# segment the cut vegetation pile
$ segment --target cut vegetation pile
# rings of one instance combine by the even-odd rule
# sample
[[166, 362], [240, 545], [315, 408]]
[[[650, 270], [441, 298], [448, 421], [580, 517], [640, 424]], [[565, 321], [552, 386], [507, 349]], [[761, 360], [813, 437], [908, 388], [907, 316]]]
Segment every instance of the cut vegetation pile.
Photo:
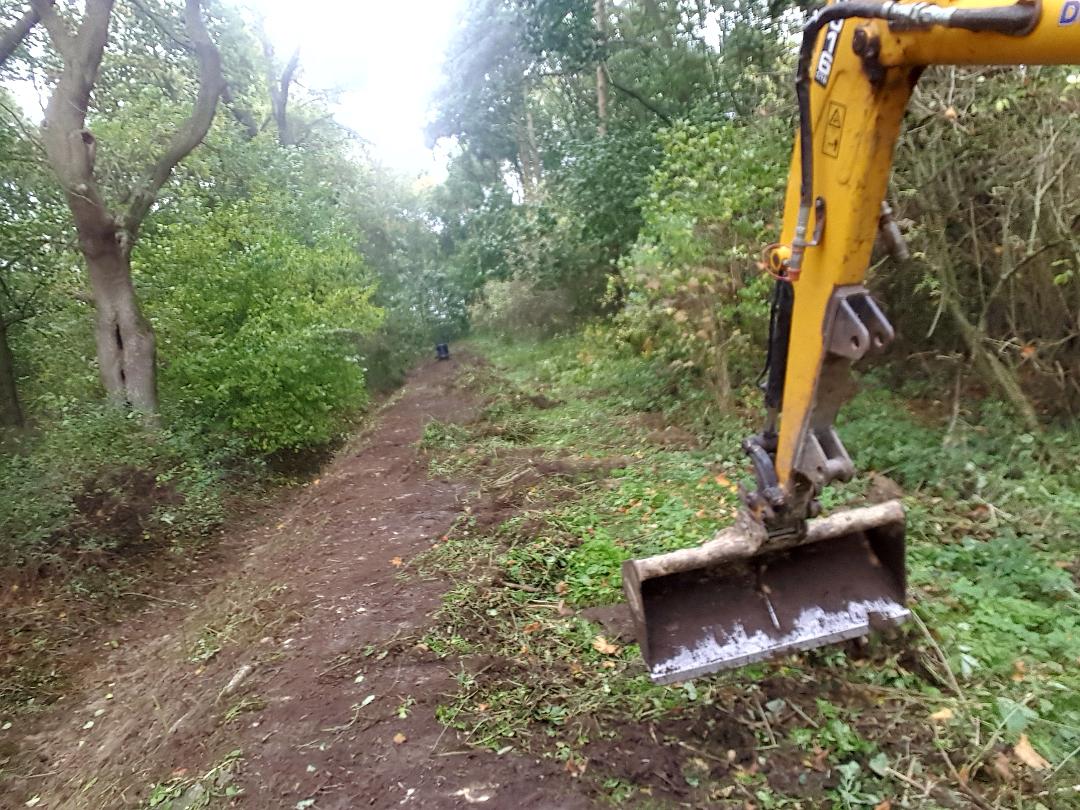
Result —
[[992, 407], [976, 414], [930, 402], [916, 416], [883, 386], [855, 401], [842, 428], [861, 468], [874, 471], [833, 494], [827, 507], [904, 491], [909, 514], [910, 577], [916, 620], [888, 637], [855, 642], [674, 686], [650, 684], [620, 603], [621, 561], [703, 541], [732, 518], [745, 465], [738, 440], [752, 429], [750, 414], [716, 418], [680, 406], [645, 360], [609, 355], [576, 338], [537, 345], [482, 345], [495, 366], [479, 368], [460, 381], [488, 398], [480, 419], [466, 426], [430, 422], [421, 441], [434, 475], [474, 477], [480, 487], [464, 519], [409, 570], [418, 577], [450, 575], [453, 584], [421, 646], [458, 667], [457, 688], [438, 709], [439, 720], [477, 746], [556, 758], [596, 796], [640, 806], [795, 807], [1074, 807], [1080, 800], [1080, 605], [1076, 548], [1080, 523], [1080, 474], [1069, 461], [1078, 437], [1064, 432], [1037, 437], [1019, 431]]

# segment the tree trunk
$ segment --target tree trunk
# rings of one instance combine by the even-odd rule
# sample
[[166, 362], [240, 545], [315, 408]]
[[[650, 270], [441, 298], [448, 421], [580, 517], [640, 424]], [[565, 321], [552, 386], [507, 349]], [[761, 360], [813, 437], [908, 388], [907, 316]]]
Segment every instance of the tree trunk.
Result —
[[90, 248], [83, 242], [96, 310], [95, 341], [102, 383], [111, 401], [151, 415], [158, 410], [156, 371], [156, 341], [152, 327], [142, 312], [132, 281], [129, 258], [116, 241], [111, 242], [102, 242]]
[[536, 140], [534, 121], [532, 111], [526, 108], [524, 124], [517, 124], [516, 129], [518, 150], [515, 162], [515, 167], [521, 183], [522, 196], [523, 202], [533, 202], [539, 199], [541, 195], [542, 168], [540, 152]]
[[51, 96], [42, 125], [42, 141], [47, 157], [63, 188], [78, 233], [79, 244], [86, 261], [96, 309], [95, 338], [102, 382], [110, 400], [149, 415], [157, 413], [156, 346], [153, 328], [140, 309], [131, 275], [130, 254], [143, 222], [176, 165], [203, 141], [213, 120], [224, 85], [220, 54], [210, 37], [202, 16], [202, 0], [184, 0], [185, 24], [199, 64], [199, 87], [191, 115], [176, 128], [164, 151], [133, 190], [127, 211], [121, 218], [110, 213], [94, 174], [98, 143], [85, 126], [88, 106], [97, 78], [108, 35], [115, 0], [84, 0], [83, 18], [77, 29], [72, 30], [50, 0], [32, 0], [34, 11], [38, 14], [64, 64]]
[[[602, 137], [607, 134], [608, 106], [609, 95], [608, 86], [608, 79], [603, 60], [602, 52], [596, 68], [596, 96], [598, 123], [597, 128], [598, 134]], [[601, 49], [605, 45], [607, 36], [606, 4], [604, 0], [595, 0], [594, 8], [595, 22], [598, 31]]]
[[271, 103], [271, 113], [277, 128], [279, 145], [288, 146], [294, 143], [293, 134], [288, 115], [288, 107], [290, 91], [299, 63], [300, 51], [299, 46], [295, 49], [279, 77], [276, 74], [275, 56], [273, 48], [266, 34], [263, 30], [261, 34]]
[[0, 427], [22, 427], [24, 423], [24, 418], [17, 392], [14, 360], [8, 340], [7, 324], [0, 318]]
[[540, 152], [537, 144], [534, 118], [531, 109], [527, 108], [525, 118], [526, 149], [528, 154], [528, 168], [534, 199], [539, 195], [542, 178], [542, 166]]
[[973, 362], [983, 378], [998, 390], [1020, 418], [1029, 431], [1036, 433], [1041, 430], [1041, 424], [1032, 403], [1024, 393], [1014, 371], [985, 346], [986, 334], [967, 317], [962, 308], [956, 282], [951, 269], [943, 264], [940, 269], [939, 277], [942, 282], [941, 293], [944, 297], [946, 307], [952, 316], [967, 346]]
[[[140, 223], [168, 172], [154, 171], [152, 181], [136, 192], [132, 208], [138, 210], [125, 230], [109, 210], [93, 175], [98, 142], [84, 127], [86, 114], [107, 39], [114, 0], [87, 0], [83, 21], [74, 36], [52, 7], [39, 0], [34, 4], [64, 60], [64, 69], [51, 96], [42, 126], [42, 140], [50, 164], [61, 182], [78, 234], [80, 248], [85, 259], [96, 308], [95, 338], [101, 379], [109, 400], [151, 415], [158, 411], [153, 330], [139, 308], [130, 272], [130, 247]], [[170, 144], [170, 153], [178, 148]]]
[[130, 271], [130, 231], [124, 231], [108, 209], [93, 179], [93, 164], [97, 143], [87, 130], [70, 131], [60, 115], [52, 118], [47, 114], [43, 140], [51, 162], [62, 181], [78, 235], [80, 249], [85, 259], [96, 311], [95, 337], [100, 376], [109, 400], [147, 414], [157, 413], [155, 341], [152, 328], [139, 307]]

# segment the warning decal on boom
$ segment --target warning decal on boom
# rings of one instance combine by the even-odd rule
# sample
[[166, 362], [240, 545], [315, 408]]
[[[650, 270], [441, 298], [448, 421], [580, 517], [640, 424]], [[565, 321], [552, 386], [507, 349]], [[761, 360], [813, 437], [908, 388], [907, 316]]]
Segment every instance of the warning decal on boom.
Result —
[[846, 113], [846, 107], [834, 101], [830, 101], [828, 106], [822, 148], [822, 152], [827, 156], [834, 158], [838, 157]]

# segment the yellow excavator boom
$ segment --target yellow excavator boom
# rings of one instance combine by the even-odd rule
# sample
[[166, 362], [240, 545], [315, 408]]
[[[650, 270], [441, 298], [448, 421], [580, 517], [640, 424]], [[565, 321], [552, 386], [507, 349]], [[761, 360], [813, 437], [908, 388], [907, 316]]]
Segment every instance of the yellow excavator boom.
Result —
[[893, 337], [893, 329], [863, 283], [878, 232], [898, 250], [903, 245], [885, 198], [895, 145], [909, 99], [924, 68], [937, 64], [1080, 64], [1080, 0], [911, 2], [843, 0], [817, 11], [806, 25], [795, 79], [800, 121], [790, 170], [780, 242], [766, 248], [766, 262], [775, 278], [765, 391], [766, 420], [762, 431], [743, 443], [755, 469], [756, 487], [744, 493], [744, 507], [737, 523], [700, 548], [624, 563], [624, 586], [645, 658], [656, 681], [671, 681], [864, 634], [877, 627], [906, 619], [903, 512], [898, 502], [820, 518], [818, 496], [833, 480], [849, 481], [856, 470], [834, 427], [838, 410], [854, 391], [849, 367], [865, 356], [882, 350]]
[[[1012, 31], [976, 30], [854, 17], [837, 19], [824, 26], [812, 59], [808, 83], [813, 153], [813, 196], [822, 201], [823, 221], [817, 246], [807, 247], [791, 281], [795, 297], [784, 386], [783, 413], [775, 465], [780, 483], [788, 486], [802, 465], [811, 474], [806, 447], [824, 360], [829, 348], [823, 338], [830, 305], [837, 288], [862, 284], [879, 227], [879, 207], [885, 195], [901, 121], [916, 82], [926, 66], [936, 64], [1080, 64], [1080, 2], [1076, 0], [1048, 0], [1039, 4], [991, 4], [970, 0], [933, 5], [942, 11], [981, 14], [992, 22], [994, 13], [1010, 13], [1001, 26], [1015, 26]], [[794, 252], [802, 183], [801, 145], [797, 140], [789, 178], [780, 246], [771, 255], [782, 268]], [[912, 9], [930, 4], [917, 3], [903, 6]], [[838, 3], [836, 9], [854, 4]]]

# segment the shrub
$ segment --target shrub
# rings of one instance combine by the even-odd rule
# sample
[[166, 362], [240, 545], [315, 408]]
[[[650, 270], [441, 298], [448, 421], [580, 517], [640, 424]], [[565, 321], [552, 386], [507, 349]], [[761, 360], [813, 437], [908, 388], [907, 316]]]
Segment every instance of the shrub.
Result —
[[150, 428], [139, 419], [113, 408], [54, 404], [65, 416], [41, 435], [23, 440], [14, 452], [0, 456], [0, 534], [5, 541], [0, 550], [0, 566], [17, 567], [59, 560], [74, 551], [98, 550], [134, 552], [151, 544], [205, 534], [220, 523], [223, 516], [224, 480], [236, 458], [228, 446], [209, 447], [188, 430]]
[[148, 308], [157, 328], [162, 357], [163, 402], [185, 422], [200, 424], [219, 435], [239, 435], [249, 450], [261, 454], [308, 449], [332, 442], [367, 400], [363, 367], [357, 352], [358, 341], [378, 328], [383, 312], [371, 302], [373, 291], [370, 275], [342, 229], [329, 223], [323, 231], [303, 235], [290, 232], [287, 204], [272, 197], [257, 204], [243, 202], [221, 208], [204, 221], [168, 224], [139, 249], [139, 271], [149, 277]]
[[511, 336], [536, 338], [550, 336], [570, 326], [573, 320], [573, 302], [565, 290], [557, 289], [544, 289], [535, 283], [520, 278], [504, 281], [489, 281], [485, 283], [480, 299], [470, 308], [470, 320], [475, 329], [505, 338]]
[[774, 119], [763, 119], [747, 125], [681, 123], [661, 135], [665, 156], [652, 178], [650, 191], [645, 201], [645, 226], [623, 268], [625, 306], [616, 321], [622, 338], [645, 356], [655, 356], [673, 377], [689, 377], [695, 385], [705, 387], [719, 404], [727, 406], [733, 387], [751, 380], [758, 370], [762, 355], [744, 349], [764, 342], [771, 280], [758, 269], [756, 258], [777, 224], [786, 176], [787, 134]]

